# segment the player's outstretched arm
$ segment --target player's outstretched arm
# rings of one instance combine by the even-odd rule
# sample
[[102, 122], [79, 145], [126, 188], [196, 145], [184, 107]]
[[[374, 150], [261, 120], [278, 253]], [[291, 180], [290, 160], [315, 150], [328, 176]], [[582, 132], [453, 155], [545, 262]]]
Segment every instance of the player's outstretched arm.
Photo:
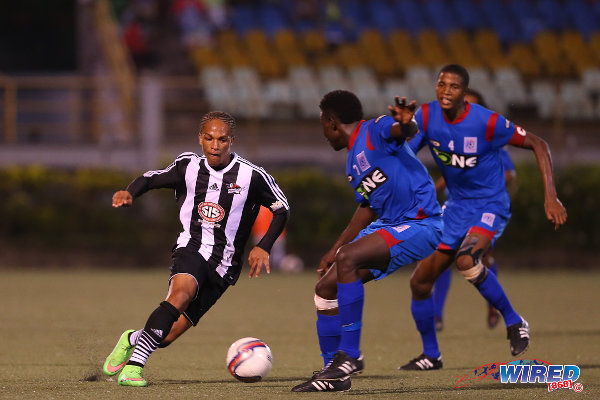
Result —
[[250, 251], [249, 256], [250, 269], [249, 276], [250, 278], [254, 277], [258, 277], [264, 264], [267, 274], [270, 274], [269, 253], [265, 250], [257, 246], [256, 246]]
[[339, 248], [353, 240], [357, 236], [360, 231], [366, 227], [377, 218], [376, 213], [369, 207], [361, 204], [356, 210], [347, 226], [331, 248], [322, 258], [317, 271], [319, 275], [319, 278], [323, 276], [331, 266], [335, 260], [335, 256]]
[[388, 106], [388, 110], [390, 111], [391, 115], [397, 123], [393, 125], [390, 131], [390, 135], [396, 138], [405, 140], [415, 135], [418, 131], [417, 125], [413, 118], [417, 108], [416, 100], [413, 100], [407, 104], [407, 100], [405, 96], [400, 99], [397, 95], [395, 98], [395, 104]]
[[125, 190], [122, 190], [115, 192], [112, 198], [112, 206], [115, 208], [132, 205], [133, 199], [132, 195], [127, 191]]
[[521, 147], [525, 148], [532, 149], [536, 157], [536, 160], [542, 176], [545, 192], [545, 210], [547, 218], [555, 225], [555, 231], [567, 221], [567, 213], [565, 208], [558, 198], [553, 178], [552, 163], [549, 146], [546, 141], [530, 132], [526, 132], [525, 138]]

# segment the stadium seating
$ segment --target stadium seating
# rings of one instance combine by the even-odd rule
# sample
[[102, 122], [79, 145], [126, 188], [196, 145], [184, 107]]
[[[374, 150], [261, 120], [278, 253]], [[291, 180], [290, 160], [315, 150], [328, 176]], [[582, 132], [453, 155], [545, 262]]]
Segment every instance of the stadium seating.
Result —
[[[260, 0], [253, 2], [237, 2], [230, 7], [230, 29], [215, 31], [213, 43], [202, 46], [198, 44], [190, 47], [190, 59], [199, 71], [220, 67], [235, 75], [234, 71], [254, 70], [257, 88], [246, 95], [250, 97], [262, 93], [267, 97], [266, 104], [298, 102], [296, 109], [301, 116], [314, 115], [314, 108], [305, 107], [301, 102], [318, 100], [325, 90], [344, 86], [359, 92], [379, 107], [378, 96], [387, 96], [396, 88], [416, 97], [419, 102], [433, 99], [432, 81], [438, 68], [453, 61], [465, 65], [472, 74], [472, 86], [489, 95], [490, 105], [500, 111], [508, 110], [508, 106], [536, 106], [541, 117], [550, 117], [559, 102], [568, 100], [581, 106], [565, 109], [566, 116], [600, 117], [600, 0], [371, 0], [316, 1], [319, 18], [299, 19], [293, 14], [295, 3], [289, 0], [275, 1]], [[226, 96], [211, 92], [213, 97], [222, 101]], [[255, 111], [262, 115], [265, 111], [259, 107]]]

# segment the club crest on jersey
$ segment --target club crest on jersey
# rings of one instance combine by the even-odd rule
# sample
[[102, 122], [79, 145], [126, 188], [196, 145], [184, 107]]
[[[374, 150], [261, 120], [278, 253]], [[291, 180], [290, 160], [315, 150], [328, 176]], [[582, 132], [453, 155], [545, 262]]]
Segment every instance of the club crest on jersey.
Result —
[[225, 216], [225, 212], [223, 208], [218, 204], [211, 202], [203, 202], [198, 205], [198, 212], [201, 218], [205, 221], [210, 223], [214, 223], [222, 220]]
[[477, 137], [465, 137], [464, 140], [464, 147], [463, 151], [466, 153], [476, 153], [477, 151]]
[[478, 157], [476, 156], [468, 156], [460, 154], [452, 153], [448, 152], [444, 152], [438, 149], [434, 148], [433, 150], [440, 161], [445, 165], [459, 168], [464, 169], [472, 168], [477, 165]]
[[225, 185], [227, 186], [228, 194], [239, 194], [242, 192], [243, 188], [235, 183], [229, 183]]
[[382, 185], [386, 182], [388, 178], [383, 172], [380, 168], [376, 168], [363, 178], [356, 189], [357, 192], [363, 196], [368, 201], [369, 194]]
[[492, 227], [493, 227], [495, 218], [495, 214], [489, 213], [485, 212], [487, 213], [483, 213], [482, 216], [481, 222], [482, 222]]
[[364, 151], [363, 151], [356, 155], [357, 162], [362, 172], [366, 171], [371, 167], [369, 162], [368, 161]]

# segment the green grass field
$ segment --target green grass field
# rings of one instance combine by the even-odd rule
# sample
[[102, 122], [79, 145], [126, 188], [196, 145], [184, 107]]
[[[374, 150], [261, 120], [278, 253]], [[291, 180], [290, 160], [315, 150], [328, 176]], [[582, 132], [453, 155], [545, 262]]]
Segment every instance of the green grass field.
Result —
[[[238, 284], [229, 290], [200, 323], [167, 349], [159, 349], [150, 359], [145, 369], [145, 376], [151, 384], [145, 388], [124, 388], [100, 374], [102, 363], [125, 328], [142, 328], [148, 315], [166, 295], [168, 272], [167, 268], [142, 271], [120, 270], [19, 271], [14, 269], [0, 270], [0, 398], [5, 399], [101, 399], [187, 399], [198, 398], [221, 399], [320, 398], [345, 396], [370, 399], [459, 398], [527, 399], [532, 398], [600, 398], [600, 272], [556, 270], [519, 271], [502, 269], [500, 278], [517, 310], [530, 321], [532, 338], [530, 350], [521, 358], [537, 358], [556, 364], [575, 364], [581, 368], [582, 393], [562, 389], [548, 394], [545, 385], [507, 384], [486, 380], [461, 389], [454, 388], [457, 379], [488, 363], [512, 361], [503, 325], [491, 331], [485, 326], [485, 303], [473, 287], [455, 273], [447, 302], [445, 330], [439, 334], [445, 369], [428, 372], [400, 372], [396, 368], [421, 352], [420, 340], [410, 315], [409, 268], [379, 282], [367, 284], [362, 345], [366, 367], [363, 374], [352, 379], [352, 391], [344, 393], [297, 394], [289, 391], [321, 366], [315, 330], [315, 313], [312, 295], [316, 274], [285, 275], [277, 273], [251, 280], [242, 275]], [[265, 381], [253, 384], [235, 382], [225, 367], [225, 354], [232, 341], [245, 336], [259, 337], [270, 345], [274, 356], [274, 367]]]

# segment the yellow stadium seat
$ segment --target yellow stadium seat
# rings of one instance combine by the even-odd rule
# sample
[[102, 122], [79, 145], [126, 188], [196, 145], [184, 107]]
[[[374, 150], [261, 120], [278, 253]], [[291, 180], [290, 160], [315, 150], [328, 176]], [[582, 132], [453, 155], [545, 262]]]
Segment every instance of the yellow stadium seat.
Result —
[[597, 65], [593, 57], [592, 52], [587, 43], [583, 39], [578, 31], [567, 31], [562, 33], [559, 38], [559, 43], [561, 48], [571, 65], [577, 72], [580, 78], [584, 71]]
[[533, 43], [533, 48], [537, 56], [541, 60], [543, 70], [545, 75], [556, 78], [563, 78], [569, 76], [572, 72], [572, 68], [569, 62], [566, 62], [564, 53], [558, 44], [558, 35], [552, 31], [543, 31], [534, 36]]
[[472, 40], [468, 36], [466, 32], [461, 30], [455, 30], [448, 34], [445, 41], [445, 45], [451, 61], [463, 65], [468, 68], [480, 67], [482, 64], [472, 44]]
[[398, 69], [404, 72], [409, 68], [413, 66], [421, 66], [426, 64], [421, 57], [413, 43], [414, 42], [406, 30], [396, 30], [390, 34], [388, 41], [389, 48], [391, 49], [391, 55]]
[[600, 32], [596, 32], [591, 35], [591, 36], [588, 44], [591, 51], [591, 54], [594, 58], [597, 65], [600, 65]]
[[436, 32], [432, 30], [424, 30], [418, 35], [417, 42], [420, 52], [424, 60], [429, 67], [437, 68], [449, 62], [449, 57]]
[[529, 45], [521, 43], [516, 43], [510, 46], [508, 56], [511, 63], [520, 73], [524, 78], [534, 78], [540, 76], [541, 70], [541, 66], [532, 49]]

